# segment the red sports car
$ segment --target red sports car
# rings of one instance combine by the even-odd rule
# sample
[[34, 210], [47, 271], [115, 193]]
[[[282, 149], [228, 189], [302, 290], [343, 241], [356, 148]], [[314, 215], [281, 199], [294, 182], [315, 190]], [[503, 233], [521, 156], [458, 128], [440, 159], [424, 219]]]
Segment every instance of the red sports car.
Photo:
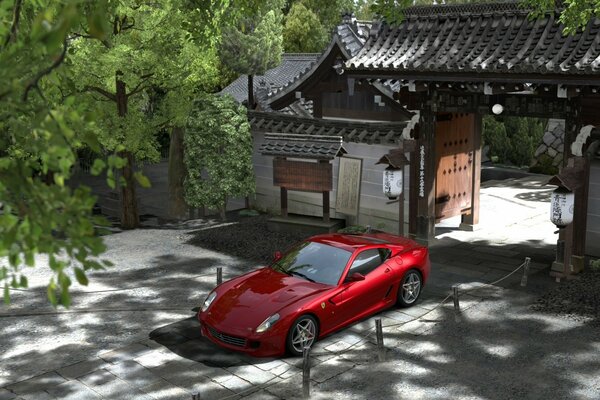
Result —
[[203, 335], [215, 343], [226, 348], [245, 352], [255, 356], [276, 356], [284, 354], [286, 350], [293, 355], [301, 355], [305, 346], [310, 346], [317, 340], [341, 328], [395, 304], [404, 307], [412, 306], [417, 300], [430, 272], [428, 249], [409, 239], [394, 235], [378, 232], [362, 234], [326, 234], [314, 236], [297, 245], [284, 255], [276, 254], [275, 260], [271, 266], [256, 270], [223, 283], [213, 290], [206, 298], [198, 314]]

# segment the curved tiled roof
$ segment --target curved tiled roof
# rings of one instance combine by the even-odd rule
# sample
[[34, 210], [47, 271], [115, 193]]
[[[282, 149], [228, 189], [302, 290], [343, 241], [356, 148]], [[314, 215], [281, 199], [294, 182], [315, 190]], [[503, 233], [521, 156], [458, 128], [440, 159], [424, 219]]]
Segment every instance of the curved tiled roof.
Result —
[[396, 27], [383, 26], [377, 36], [369, 39], [359, 53], [345, 64], [349, 71], [378, 71], [400, 73], [459, 73], [546, 74], [573, 75], [594, 75], [600, 73], [600, 19], [593, 18], [583, 31], [571, 36], [563, 36], [558, 12], [549, 13], [538, 19], [530, 19], [528, 11], [513, 3], [449, 5], [408, 8], [405, 13], [406, 19]]
[[309, 137], [314, 136], [341, 136], [345, 142], [351, 142], [375, 144], [399, 145], [405, 138], [410, 137], [415, 124], [410, 121], [402, 122], [369, 123], [344, 120], [336, 120], [316, 118], [303, 118], [275, 112], [261, 112], [249, 110], [248, 117], [252, 130], [256, 132], [272, 133], [299, 134]]
[[[291, 79], [300, 75], [311, 68], [311, 66], [320, 58], [320, 53], [307, 53], [303, 54], [291, 53], [282, 54], [282, 59], [281, 64], [265, 72], [265, 75], [256, 75], [253, 80], [255, 93], [262, 81], [266, 82], [269, 86], [270, 90], [275, 90], [288, 84]], [[242, 75], [220, 92], [220, 94], [230, 94], [240, 103], [248, 99], [248, 83], [246, 75]]]
[[265, 141], [260, 145], [259, 152], [263, 155], [278, 156], [298, 158], [304, 158], [322, 160], [331, 160], [336, 157], [348, 153], [343, 147], [342, 137], [338, 136], [323, 136], [315, 135], [293, 134], [269, 133], [264, 136]]

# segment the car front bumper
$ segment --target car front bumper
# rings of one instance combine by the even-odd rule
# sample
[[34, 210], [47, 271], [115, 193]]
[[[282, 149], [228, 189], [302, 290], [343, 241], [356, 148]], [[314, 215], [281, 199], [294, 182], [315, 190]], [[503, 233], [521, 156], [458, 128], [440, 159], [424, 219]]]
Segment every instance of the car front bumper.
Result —
[[214, 321], [210, 321], [203, 313], [199, 313], [198, 317], [201, 327], [201, 334], [207, 339], [221, 347], [235, 351], [243, 352], [256, 357], [271, 357], [285, 355], [286, 347], [286, 341], [287, 331], [283, 331], [280, 326], [275, 325], [272, 329], [259, 334], [252, 332], [245, 334], [234, 329], [229, 329], [218, 326]]

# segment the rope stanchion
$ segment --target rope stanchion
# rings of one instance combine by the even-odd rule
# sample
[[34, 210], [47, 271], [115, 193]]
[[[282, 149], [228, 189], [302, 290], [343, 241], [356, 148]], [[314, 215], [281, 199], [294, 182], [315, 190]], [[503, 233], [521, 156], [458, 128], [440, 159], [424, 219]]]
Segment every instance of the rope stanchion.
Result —
[[310, 398], [310, 346], [305, 346], [303, 349], [303, 354], [302, 377], [302, 386], [303, 398], [306, 399]]
[[530, 263], [531, 259], [528, 257], [525, 258], [525, 263], [524, 267], [523, 274], [520, 285], [521, 287], [525, 287], [527, 284], [528, 277], [529, 273]]
[[[489, 283], [485, 283], [477, 287], [459, 291], [461, 284], [453, 285], [453, 292], [449, 294], [434, 307], [421, 315], [400, 323], [382, 326], [382, 328], [391, 328], [405, 325], [411, 322], [421, 319], [444, 305], [452, 296], [460, 307], [459, 299], [460, 295], [475, 291], [486, 287], [495, 285], [513, 275], [527, 264], [530, 258], [526, 258], [525, 262], [520, 265], [514, 270], [503, 277], [495, 281]], [[295, 367], [291, 366], [287, 369], [260, 385], [254, 386], [232, 395], [224, 397], [218, 400], [228, 400], [239, 397], [251, 392], [267, 388], [297, 375], [297, 373], [286, 377], [283, 376]], [[378, 318], [375, 325], [370, 327], [367, 332], [361, 339], [335, 354], [334, 358], [340, 357], [359, 345], [367, 341], [374, 333], [373, 328], [377, 326], [377, 322]], [[273, 382], [276, 378], [282, 378], [280, 380]], [[304, 381], [304, 369], [303, 371], [303, 383]], [[458, 294], [454, 297], [455, 292]], [[455, 313], [456, 317], [459, 315]]]
[[378, 358], [379, 362], [381, 362], [385, 361], [385, 349], [384, 344], [382, 323], [381, 318], [377, 318], [376, 320], [375, 318], [376, 333], [377, 343], [378, 354]]
[[218, 267], [216, 268], [217, 274], [217, 279], [216, 277], [217, 286], [221, 284], [223, 280], [223, 271], [222, 267]]

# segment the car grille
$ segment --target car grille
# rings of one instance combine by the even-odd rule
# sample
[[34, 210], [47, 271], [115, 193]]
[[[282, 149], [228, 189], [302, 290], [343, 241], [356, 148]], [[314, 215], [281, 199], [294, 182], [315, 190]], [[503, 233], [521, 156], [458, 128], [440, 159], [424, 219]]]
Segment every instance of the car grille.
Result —
[[218, 331], [211, 327], [207, 325], [207, 328], [210, 334], [216, 339], [224, 343], [240, 347], [246, 347], [246, 343], [247, 343], [246, 339], [228, 335]]

